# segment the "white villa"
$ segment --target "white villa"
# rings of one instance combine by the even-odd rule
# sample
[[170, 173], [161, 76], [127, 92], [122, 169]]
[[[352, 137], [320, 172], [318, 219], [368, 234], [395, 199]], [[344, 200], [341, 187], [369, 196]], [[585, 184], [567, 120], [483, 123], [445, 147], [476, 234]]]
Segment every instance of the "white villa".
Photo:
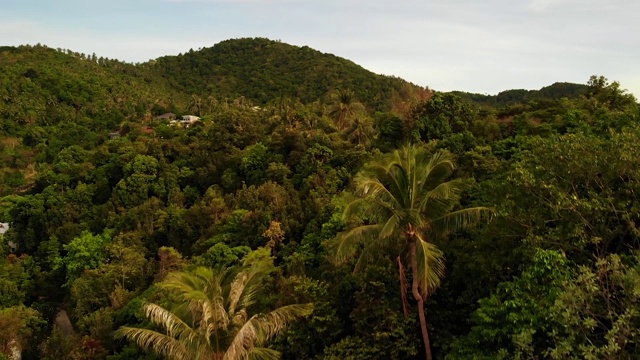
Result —
[[[0, 240], [3, 238], [4, 234], [9, 228], [10, 227], [9, 223], [0, 223]], [[10, 241], [6, 243], [8, 244], [10, 248], [10, 250], [12, 253], [16, 251], [17, 251], [17, 244], [16, 244], [13, 242]]]
[[171, 120], [170, 123], [172, 125], [179, 123], [186, 128], [187, 128], [191, 125], [201, 120], [201, 118], [197, 116], [193, 115], [183, 115], [181, 120]]
[[201, 120], [201, 118], [197, 116], [193, 115], [183, 115], [182, 118], [181, 123], [184, 125], [189, 125]]

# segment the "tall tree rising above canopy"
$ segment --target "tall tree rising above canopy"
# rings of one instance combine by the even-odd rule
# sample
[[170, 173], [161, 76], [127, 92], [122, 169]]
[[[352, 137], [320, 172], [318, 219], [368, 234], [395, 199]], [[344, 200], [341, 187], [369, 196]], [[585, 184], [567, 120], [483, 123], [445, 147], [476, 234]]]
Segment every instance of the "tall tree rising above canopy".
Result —
[[345, 218], [362, 217], [365, 223], [340, 234], [337, 239], [335, 252], [338, 260], [343, 260], [362, 248], [356, 268], [360, 267], [371, 256], [380, 251], [389, 251], [397, 256], [404, 310], [408, 316], [406, 300], [407, 284], [405, 270], [407, 261], [411, 269], [412, 277], [411, 293], [417, 303], [426, 359], [432, 358], [424, 307], [424, 302], [439, 286], [445, 271], [443, 254], [431, 240], [435, 238], [472, 225], [490, 212], [488, 208], [478, 207], [455, 210], [464, 189], [468, 188], [469, 182], [463, 179], [448, 180], [455, 168], [452, 155], [444, 151], [439, 151], [432, 155], [426, 148], [408, 145], [366, 165], [355, 178], [356, 198], [345, 209]]

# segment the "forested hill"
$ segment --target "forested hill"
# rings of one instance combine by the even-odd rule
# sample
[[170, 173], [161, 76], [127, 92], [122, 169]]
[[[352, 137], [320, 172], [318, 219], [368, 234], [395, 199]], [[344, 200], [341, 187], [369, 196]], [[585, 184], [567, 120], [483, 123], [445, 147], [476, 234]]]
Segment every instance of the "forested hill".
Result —
[[587, 85], [564, 82], [557, 82], [551, 85], [546, 86], [538, 90], [515, 89], [502, 91], [496, 95], [488, 95], [458, 91], [451, 92], [460, 97], [477, 103], [482, 104], [500, 107], [537, 100], [559, 100], [563, 98], [574, 99], [586, 94], [588, 87]]
[[227, 40], [209, 49], [138, 65], [40, 46], [0, 47], [0, 360], [22, 350], [23, 360], [157, 360], [150, 348], [182, 358], [279, 358], [285, 360], [413, 360], [429, 358], [451, 360], [492, 359], [640, 359], [640, 106], [636, 98], [602, 76], [592, 76], [585, 86], [559, 83], [536, 92], [515, 89], [494, 97], [428, 91], [399, 80], [375, 75], [347, 61], [312, 50], [260, 39]]
[[96, 56], [82, 54], [67, 50], [49, 48], [44, 46], [0, 47], [0, 117], [13, 120], [2, 125], [4, 133], [15, 134], [25, 129], [24, 125], [35, 125], [46, 126], [72, 122], [78, 125], [84, 125], [96, 130], [112, 130], [125, 120], [136, 120], [148, 119], [155, 113], [182, 107], [186, 104], [187, 96], [169, 87], [166, 80], [151, 73], [142, 67]]
[[401, 79], [375, 74], [350, 61], [331, 54], [322, 53], [306, 46], [300, 47], [262, 38], [245, 38], [223, 41], [211, 47], [175, 56], [165, 56], [148, 63], [154, 71], [170, 81], [172, 86], [185, 92], [206, 96], [213, 94], [219, 94], [234, 98], [242, 96], [261, 105], [277, 97], [295, 97], [306, 103], [315, 101], [334, 89], [352, 89], [362, 103], [373, 109], [384, 110], [390, 108], [390, 100], [394, 92], [406, 91], [407, 87], [416, 87]]

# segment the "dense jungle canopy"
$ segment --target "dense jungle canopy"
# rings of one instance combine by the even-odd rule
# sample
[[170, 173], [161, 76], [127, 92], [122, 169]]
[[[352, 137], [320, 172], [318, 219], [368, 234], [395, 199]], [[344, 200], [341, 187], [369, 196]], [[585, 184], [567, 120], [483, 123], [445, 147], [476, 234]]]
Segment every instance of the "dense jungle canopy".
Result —
[[[44, 46], [0, 47], [0, 263], [0, 360], [20, 351], [23, 359], [146, 359], [211, 357], [229, 359], [250, 355], [259, 358], [332, 360], [347, 359], [638, 359], [640, 354], [640, 104], [618, 82], [594, 75], [583, 84], [555, 83], [538, 90], [508, 90], [494, 96], [461, 92], [441, 92], [372, 72], [337, 56], [262, 38], [228, 40], [214, 46], [136, 64]], [[199, 121], [180, 121], [183, 115], [194, 115]]]

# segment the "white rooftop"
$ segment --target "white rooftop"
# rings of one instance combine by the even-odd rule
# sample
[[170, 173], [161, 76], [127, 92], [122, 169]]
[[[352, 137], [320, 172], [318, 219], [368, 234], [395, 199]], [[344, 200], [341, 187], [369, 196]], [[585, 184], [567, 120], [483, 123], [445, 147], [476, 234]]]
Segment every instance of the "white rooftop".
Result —
[[3, 235], [9, 228], [9, 223], [0, 223], [0, 235]]

